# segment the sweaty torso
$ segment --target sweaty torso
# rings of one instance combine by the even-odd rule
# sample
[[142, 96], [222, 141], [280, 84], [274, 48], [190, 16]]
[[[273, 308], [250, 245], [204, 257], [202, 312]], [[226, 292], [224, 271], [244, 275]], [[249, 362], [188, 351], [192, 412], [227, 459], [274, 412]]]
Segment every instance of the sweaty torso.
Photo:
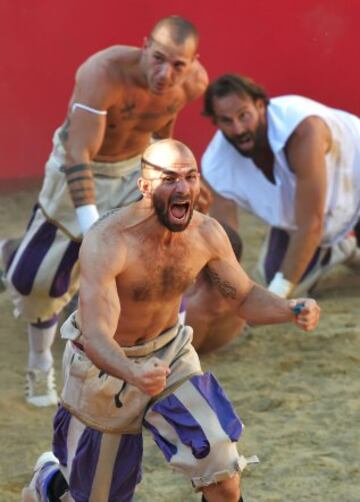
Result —
[[[107, 111], [105, 135], [103, 142], [94, 160], [108, 162], [113, 162], [130, 158], [139, 154], [148, 146], [152, 135], [161, 130], [174, 120], [178, 112], [182, 109], [189, 99], [189, 88], [195, 78], [190, 74], [185, 84], [178, 84], [162, 95], [155, 94], [148, 89], [145, 75], [140, 64], [142, 51], [138, 48], [121, 46], [115, 46], [94, 55], [79, 68], [78, 75], [84, 74], [86, 78], [86, 84], [94, 95], [105, 95], [108, 106], [104, 106]], [[81, 81], [75, 88], [75, 92], [70, 102], [70, 106], [82, 96]], [[101, 75], [99, 80], [99, 67]], [[97, 77], [92, 79], [92, 74]], [[92, 84], [95, 89], [90, 89]]]
[[147, 231], [148, 237], [139, 239], [139, 230], [149, 222], [145, 221], [137, 228], [126, 232], [127, 247], [132, 251], [127, 253], [127, 257], [125, 269], [116, 279], [119, 298], [121, 305], [121, 313], [115, 338], [121, 345], [132, 345], [155, 337], [176, 323], [182, 295], [193, 282], [209, 256], [203, 236], [203, 232], [196, 216], [186, 231], [172, 235], [171, 243], [162, 242]]

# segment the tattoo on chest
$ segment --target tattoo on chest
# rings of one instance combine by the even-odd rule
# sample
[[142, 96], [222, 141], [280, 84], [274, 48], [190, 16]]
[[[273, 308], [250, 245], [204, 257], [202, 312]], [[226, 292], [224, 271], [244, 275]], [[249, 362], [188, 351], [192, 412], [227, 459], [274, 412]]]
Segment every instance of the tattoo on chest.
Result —
[[227, 281], [222, 280], [220, 276], [215, 272], [208, 267], [207, 270], [207, 274], [213, 284], [218, 290], [224, 298], [230, 298], [235, 300], [237, 296], [237, 292], [235, 287], [231, 285], [231, 283]]
[[123, 116], [122, 118], [125, 119], [132, 119], [136, 118], [136, 116], [134, 112], [135, 107], [135, 103], [133, 102], [126, 102], [122, 108], [121, 107], [120, 111]]
[[130, 101], [125, 103], [123, 107], [120, 110], [121, 118], [124, 120], [134, 120], [138, 119], [143, 120], [156, 120], [161, 118], [167, 115], [172, 115], [176, 114], [179, 109], [180, 105], [179, 101], [175, 101], [169, 104], [164, 108], [160, 111], [154, 111], [153, 109], [141, 112], [135, 113], [136, 103]]

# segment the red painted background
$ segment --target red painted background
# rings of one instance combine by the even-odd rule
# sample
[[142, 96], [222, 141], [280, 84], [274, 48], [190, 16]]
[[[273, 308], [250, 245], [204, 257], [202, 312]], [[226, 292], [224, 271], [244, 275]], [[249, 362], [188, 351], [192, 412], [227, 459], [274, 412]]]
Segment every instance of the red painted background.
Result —
[[[359, 36], [360, 2], [356, 0], [207, 0], [103, 0], [98, 2], [86, 0], [0, 0], [0, 30], [1, 44], [0, 75], [0, 128], [1, 161], [0, 180], [42, 175], [44, 162], [50, 152], [52, 131], [63, 121], [67, 103], [72, 89], [74, 72], [79, 64], [93, 52], [113, 44], [141, 45], [144, 37], [159, 18], [172, 14], [182, 15], [195, 23], [200, 32], [200, 59], [207, 68], [211, 79], [228, 71], [249, 75], [264, 85], [271, 95], [298, 93], [317, 99], [325, 103], [360, 114], [359, 89], [360, 85]], [[213, 132], [212, 124], [200, 115], [201, 105], [199, 100], [181, 113], [176, 130], [177, 137], [187, 143], [200, 156]]]

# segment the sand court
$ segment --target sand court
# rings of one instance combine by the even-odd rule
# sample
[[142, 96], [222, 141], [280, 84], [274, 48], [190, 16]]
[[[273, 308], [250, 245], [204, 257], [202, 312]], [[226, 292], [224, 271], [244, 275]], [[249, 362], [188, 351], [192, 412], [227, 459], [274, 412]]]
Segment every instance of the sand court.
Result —
[[[257, 454], [261, 463], [246, 470], [243, 476], [243, 487], [246, 500], [260, 502], [308, 501], [315, 502], [354, 502], [359, 500], [360, 486], [360, 443], [359, 438], [360, 408], [359, 392], [360, 388], [360, 277], [343, 267], [339, 267], [321, 282], [314, 293], [322, 309], [322, 318], [316, 332], [306, 334], [289, 325], [251, 328], [228, 347], [216, 353], [202, 358], [204, 369], [211, 369], [219, 379], [231, 398], [246, 428], [238, 448], [245, 456]], [[0, 502], [19, 502], [22, 487], [29, 481], [33, 464], [39, 454], [49, 448], [51, 440], [51, 427], [54, 408], [39, 409], [26, 406], [22, 392], [27, 354], [27, 342], [24, 322], [13, 318], [9, 295], [4, 293], [0, 295], [1, 320], [0, 325], [0, 439], [2, 448], [0, 472]], [[199, 495], [194, 494], [187, 481], [179, 475], [172, 473], [149, 436], [145, 434], [144, 476], [134, 500], [141, 502], [199, 501]], [[27, 185], [21, 184], [14, 191], [6, 186], [0, 194], [0, 237], [16, 237], [24, 231], [31, 208], [35, 204], [38, 184]], [[244, 266], [249, 271], [254, 266], [258, 249], [266, 229], [252, 217], [242, 214], [241, 234], [244, 241]], [[58, 337], [55, 347], [56, 369], [59, 376], [63, 343]]]

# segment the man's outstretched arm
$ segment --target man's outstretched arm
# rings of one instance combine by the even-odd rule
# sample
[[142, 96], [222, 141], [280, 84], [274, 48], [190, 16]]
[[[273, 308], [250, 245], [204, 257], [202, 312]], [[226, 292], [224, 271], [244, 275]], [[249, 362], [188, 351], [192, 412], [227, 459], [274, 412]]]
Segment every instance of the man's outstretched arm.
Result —
[[[225, 233], [221, 227], [217, 225], [211, 233], [211, 245], [214, 250], [214, 258], [209, 261], [207, 265], [209, 278], [222, 296], [226, 299], [236, 315], [240, 316], [251, 324], [269, 324], [293, 322], [300, 328], [306, 331], [314, 330], [319, 320], [320, 309], [315, 300], [309, 299], [303, 299], [287, 300], [275, 295], [252, 281], [235, 258], [231, 245]], [[293, 310], [298, 304], [299, 314]]]

